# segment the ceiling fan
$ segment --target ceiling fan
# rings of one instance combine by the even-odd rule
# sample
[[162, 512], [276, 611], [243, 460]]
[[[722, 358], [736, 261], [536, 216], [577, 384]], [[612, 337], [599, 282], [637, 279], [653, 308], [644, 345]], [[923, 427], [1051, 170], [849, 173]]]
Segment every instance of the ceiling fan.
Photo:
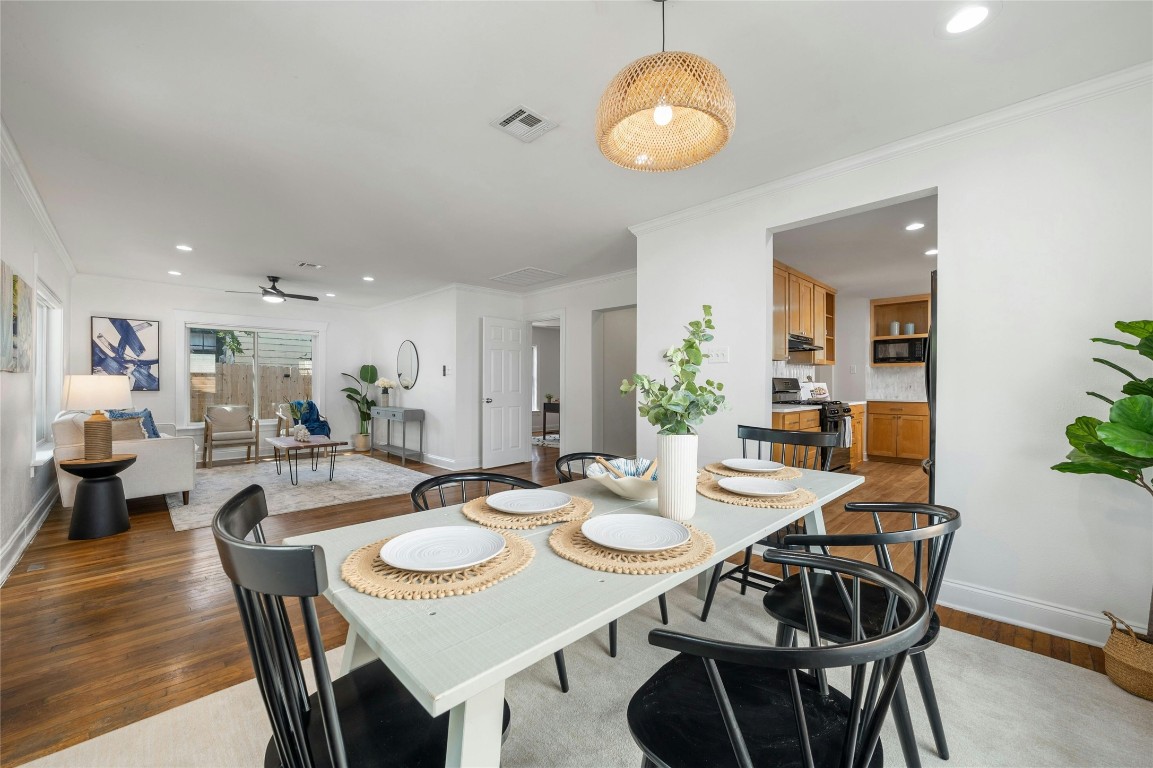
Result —
[[319, 301], [318, 297], [306, 295], [287, 293], [280, 289], [277, 284], [280, 278], [276, 276], [267, 276], [268, 281], [272, 284], [269, 287], [257, 286], [261, 290], [259, 292], [245, 291], [227, 291], [225, 292], [237, 293], [254, 294], [259, 293], [265, 301], [272, 303], [279, 303], [289, 299], [294, 299], [312, 301]]

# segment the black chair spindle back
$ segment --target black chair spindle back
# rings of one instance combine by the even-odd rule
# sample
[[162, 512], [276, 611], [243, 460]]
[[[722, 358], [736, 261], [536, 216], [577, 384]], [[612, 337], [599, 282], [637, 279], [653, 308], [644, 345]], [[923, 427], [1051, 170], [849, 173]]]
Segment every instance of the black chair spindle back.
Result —
[[[458, 472], [433, 477], [416, 485], [409, 494], [414, 511], [422, 511], [464, 502], [474, 497], [490, 495], [495, 492], [517, 488], [530, 489], [541, 488], [540, 484], [514, 476], [484, 472]], [[434, 499], [430, 501], [430, 495], [434, 495]], [[446, 496], [446, 488], [449, 492]]]

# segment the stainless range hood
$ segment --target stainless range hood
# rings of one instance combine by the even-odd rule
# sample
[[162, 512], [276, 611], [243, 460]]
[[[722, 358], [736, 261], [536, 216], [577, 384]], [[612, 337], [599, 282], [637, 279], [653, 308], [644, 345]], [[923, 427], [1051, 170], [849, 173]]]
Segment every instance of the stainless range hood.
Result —
[[823, 350], [823, 347], [815, 344], [813, 338], [797, 334], [788, 334], [788, 352], [815, 351]]

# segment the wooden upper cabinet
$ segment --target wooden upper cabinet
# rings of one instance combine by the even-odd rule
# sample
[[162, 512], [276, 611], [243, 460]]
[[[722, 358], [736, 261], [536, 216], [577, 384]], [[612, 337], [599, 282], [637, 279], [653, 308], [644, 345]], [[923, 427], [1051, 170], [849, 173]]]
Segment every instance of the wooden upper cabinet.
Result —
[[788, 356], [787, 336], [788, 332], [788, 310], [789, 276], [786, 270], [774, 265], [773, 272], [773, 292], [772, 335], [773, 345], [772, 360], [787, 360]]
[[820, 285], [814, 284], [813, 291], [813, 337], [816, 344], [824, 348], [814, 353], [814, 365], [831, 365], [835, 363], [835, 292], [831, 291]]
[[813, 302], [814, 284], [800, 277], [794, 273], [789, 273], [789, 306], [788, 310], [789, 324], [789, 333], [809, 337], [813, 337]]

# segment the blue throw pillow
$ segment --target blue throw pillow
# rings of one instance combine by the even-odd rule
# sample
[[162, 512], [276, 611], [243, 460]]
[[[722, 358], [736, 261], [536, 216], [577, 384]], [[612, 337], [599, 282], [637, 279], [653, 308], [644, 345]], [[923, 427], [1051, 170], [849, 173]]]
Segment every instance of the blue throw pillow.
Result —
[[160, 434], [157, 428], [152, 415], [149, 409], [145, 408], [137, 411], [122, 409], [111, 409], [106, 412], [110, 419], [129, 419], [138, 417], [142, 419], [141, 423], [145, 433], [148, 438], [159, 438]]

